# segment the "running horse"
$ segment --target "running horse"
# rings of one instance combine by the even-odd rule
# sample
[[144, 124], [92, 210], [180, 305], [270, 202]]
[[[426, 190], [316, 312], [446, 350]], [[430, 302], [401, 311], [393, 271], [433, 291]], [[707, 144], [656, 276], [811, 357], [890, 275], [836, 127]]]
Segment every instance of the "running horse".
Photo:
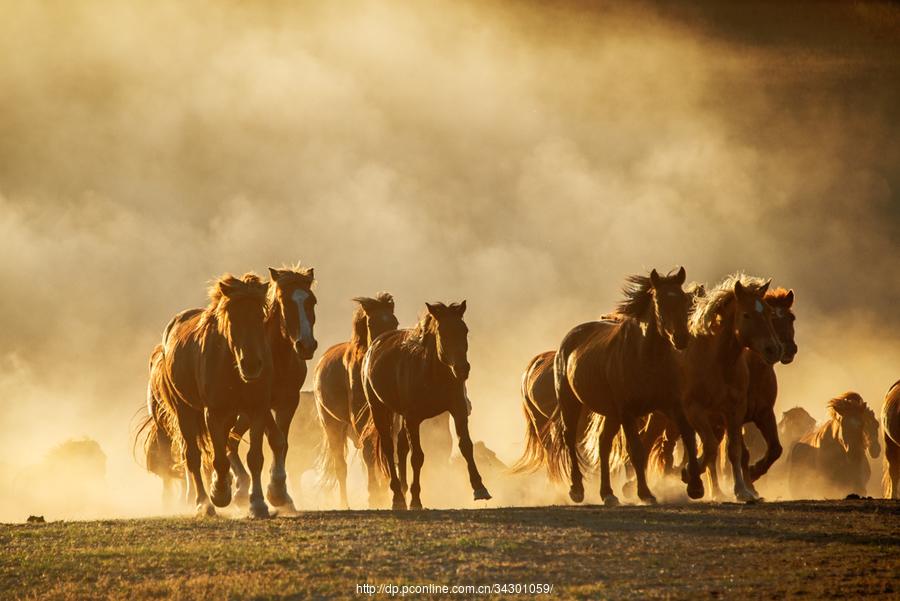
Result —
[[618, 504], [610, 483], [609, 457], [613, 440], [621, 425], [636, 473], [638, 497], [645, 502], [654, 504], [655, 500], [646, 483], [646, 453], [638, 435], [639, 419], [656, 409], [666, 412], [679, 424], [688, 457], [688, 467], [683, 476], [688, 485], [688, 494], [693, 498], [703, 497], [703, 489], [696, 457], [694, 433], [679, 405], [681, 377], [676, 355], [689, 344], [688, 320], [691, 298], [682, 288], [686, 275], [683, 267], [675, 275], [660, 276], [655, 269], [648, 276], [631, 276], [625, 289], [626, 298], [617, 309], [618, 319], [584, 323], [572, 329], [562, 340], [554, 359], [554, 379], [558, 407], [545, 433], [549, 438], [547, 469], [552, 479], [559, 479], [564, 474], [569, 475], [571, 484], [569, 494], [573, 502], [582, 502], [584, 495], [581, 456], [578, 447], [578, 424], [583, 407], [603, 416], [597, 443], [601, 482], [600, 493], [605, 505]]
[[[266, 412], [265, 433], [274, 457], [266, 497], [271, 504], [290, 513], [295, 511], [294, 503], [287, 489], [286, 460], [291, 423], [300, 401], [300, 391], [307, 374], [306, 360], [311, 359], [317, 347], [314, 331], [316, 298], [312, 290], [314, 279], [314, 268], [294, 267], [281, 269], [269, 268], [271, 278], [267, 290], [267, 316], [265, 322], [266, 338], [271, 349], [273, 372], [270, 402], [271, 412]], [[237, 479], [235, 502], [242, 505], [248, 498], [251, 478], [239, 457], [238, 450], [241, 438], [251, 425], [251, 415], [242, 413], [232, 431], [228, 443], [228, 455], [231, 467]]]
[[900, 380], [889, 389], [882, 408], [881, 419], [885, 448], [885, 457], [883, 479], [884, 498], [900, 499]]
[[402, 417], [402, 427], [397, 436], [406, 436], [411, 453], [413, 477], [410, 489], [410, 509], [422, 508], [420, 474], [424, 459], [419, 432], [420, 422], [448, 411], [454, 422], [460, 452], [466, 462], [475, 500], [486, 500], [491, 498], [482, 481], [473, 456], [473, 446], [468, 427], [469, 404], [466, 392], [466, 381], [469, 375], [467, 328], [463, 318], [466, 308], [466, 301], [456, 304], [426, 303], [426, 310], [415, 328], [384, 333], [371, 344], [363, 360], [361, 375], [367, 401], [372, 418], [363, 435], [364, 439], [371, 437], [376, 449], [376, 464], [389, 477], [393, 509], [407, 509], [406, 500], [397, 468], [405, 470], [406, 456], [400, 453], [395, 462], [392, 426], [395, 416]]
[[359, 297], [352, 299], [357, 305], [352, 318], [352, 331], [350, 340], [333, 346], [324, 352], [315, 369], [314, 388], [318, 418], [326, 437], [320, 452], [319, 462], [323, 469], [323, 485], [339, 485], [341, 507], [349, 508], [346, 483], [347, 477], [346, 444], [348, 436], [357, 447], [361, 447], [368, 476], [369, 507], [374, 507], [377, 503], [379, 485], [375, 463], [375, 449], [370, 438], [363, 440], [361, 435], [371, 418], [361, 380], [361, 367], [364, 355], [371, 344], [381, 333], [397, 330], [398, 324], [394, 311], [394, 299], [388, 292], [382, 292], [373, 298]]
[[793, 446], [788, 459], [789, 467], [789, 486], [792, 496], [800, 498], [817, 486], [825, 491], [825, 496], [835, 495], [842, 496], [850, 492], [865, 496], [871, 471], [866, 452], [874, 459], [880, 455], [878, 431], [879, 423], [873, 411], [856, 392], [848, 392], [828, 401], [828, 420], [814, 431], [809, 433]]
[[702, 442], [701, 467], [707, 469], [713, 468], [720, 444], [715, 428], [723, 422], [728, 437], [727, 450], [732, 469], [735, 497], [740, 501], [752, 501], [758, 498], [744, 478], [742, 463], [744, 448], [742, 429], [748, 413], [748, 398], [751, 376], [745, 352], [749, 350], [758, 354], [767, 365], [772, 366], [782, 358], [783, 348], [772, 322], [773, 311], [764, 298], [769, 287], [769, 281], [740, 274], [728, 277], [704, 296], [697, 298], [691, 321], [692, 342], [681, 357], [684, 380], [684, 410]]
[[[175, 416], [183, 445], [185, 462], [196, 494], [197, 515], [215, 515], [215, 507], [226, 507], [232, 498], [230, 465], [226, 447], [227, 438], [239, 414], [247, 415], [250, 423], [250, 447], [247, 458], [251, 474], [250, 517], [268, 517], [269, 513], [262, 493], [261, 472], [263, 464], [262, 441], [271, 396], [273, 369], [272, 353], [266, 334], [267, 286], [256, 274], [249, 273], [239, 278], [226, 273], [209, 288], [209, 305], [203, 310], [187, 310], [175, 316], [165, 329], [162, 344], [162, 356], [152, 374], [154, 380], [150, 385], [165, 411]], [[201, 473], [201, 451], [211, 448], [213, 472], [208, 496]]]

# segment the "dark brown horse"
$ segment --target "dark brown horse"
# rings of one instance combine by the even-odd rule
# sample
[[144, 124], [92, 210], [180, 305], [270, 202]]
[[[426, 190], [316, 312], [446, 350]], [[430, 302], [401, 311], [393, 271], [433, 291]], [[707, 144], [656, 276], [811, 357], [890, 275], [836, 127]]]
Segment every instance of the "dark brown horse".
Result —
[[339, 486], [341, 508], [349, 508], [346, 484], [347, 477], [346, 446], [348, 436], [357, 448], [361, 447], [368, 474], [369, 506], [373, 507], [378, 504], [379, 490], [378, 472], [375, 466], [375, 449], [371, 438], [363, 439], [361, 435], [371, 418], [362, 383], [360, 371], [364, 355], [372, 342], [382, 333], [397, 330], [398, 322], [394, 313], [394, 299], [389, 293], [382, 292], [374, 298], [360, 297], [352, 299], [359, 305], [353, 313], [351, 340], [333, 346], [324, 352], [315, 369], [314, 386], [318, 418], [326, 435], [319, 460], [323, 468], [323, 484]]
[[788, 458], [789, 468], [789, 488], [794, 498], [808, 498], [812, 489], [824, 492], [824, 496], [843, 496], [849, 493], [865, 495], [871, 474], [871, 470], [866, 453], [874, 459], [880, 455], [878, 430], [879, 423], [874, 413], [856, 392], [849, 392], [828, 401], [828, 420], [818, 428], [805, 436], [793, 446]]
[[782, 417], [778, 425], [779, 437], [784, 447], [789, 449], [804, 436], [815, 428], [816, 424], [816, 420], [803, 408], [798, 406], [783, 412]]
[[891, 387], [886, 396], [882, 408], [881, 419], [885, 448], [885, 457], [883, 479], [884, 498], [900, 499], [900, 380]]
[[728, 457], [732, 467], [735, 497], [741, 501], [749, 501], [757, 498], [743, 476], [742, 458], [744, 450], [742, 427], [747, 416], [750, 372], [744, 351], [749, 350], [759, 354], [767, 364], [771, 365], [781, 360], [783, 349], [772, 323], [773, 310], [764, 300], [770, 282], [740, 274], [727, 278], [703, 297], [698, 298], [691, 319], [692, 342], [681, 357], [685, 381], [684, 396], [684, 409], [690, 422], [704, 445], [700, 461], [703, 469], [714, 465], [719, 446], [716, 428], [723, 424], [728, 437]]
[[[766, 453], [753, 464], [749, 465], [750, 455], [747, 443], [743, 446], [741, 462], [745, 480], [751, 491], [756, 492], [752, 484], [763, 476], [781, 455], [783, 450], [782, 445], [779, 440], [777, 420], [774, 408], [778, 393], [777, 378], [774, 365], [770, 364], [758, 353], [745, 348], [744, 356], [749, 372], [749, 382], [747, 396], [747, 411], [743, 423], [756, 425], [765, 442]], [[796, 318], [792, 310], [794, 295], [793, 291], [781, 288], [774, 290], [768, 290], [764, 297], [765, 302], [772, 310], [772, 324], [779, 341], [783, 348], [781, 363], [787, 365], [793, 361], [798, 349], [795, 339], [794, 323]], [[711, 493], [714, 498], [721, 498], [721, 493], [717, 481], [716, 466], [711, 462], [709, 469]], [[724, 427], [717, 430], [717, 438], [720, 443], [724, 437]]]
[[[271, 413], [267, 414], [265, 432], [274, 457], [266, 496], [272, 505], [290, 512], [295, 510], [294, 503], [287, 490], [286, 460], [290, 427], [300, 399], [300, 391], [307, 374], [306, 360], [311, 359], [317, 347], [314, 331], [316, 298], [313, 292], [314, 269], [298, 267], [281, 269], [269, 268], [271, 278], [267, 292], [267, 315], [265, 323], [266, 339], [271, 350], [273, 370], [270, 402]], [[237, 478], [236, 503], [243, 503], [247, 497], [251, 479], [240, 459], [238, 449], [240, 440], [251, 424], [251, 415], [242, 413], [232, 431], [228, 444], [231, 467]]]
[[[269, 512], [262, 493], [261, 471], [263, 463], [262, 442], [272, 387], [272, 355], [265, 328], [267, 286], [253, 273], [239, 278], [229, 275], [220, 277], [209, 290], [210, 303], [203, 311], [190, 310], [177, 315], [167, 326], [162, 340], [163, 355], [152, 375], [156, 380], [150, 384], [165, 409], [176, 416], [180, 435], [183, 441], [186, 465], [196, 491], [197, 514], [215, 515], [214, 506], [226, 507], [232, 497], [230, 465], [227, 455], [226, 441], [239, 413], [248, 415], [250, 423], [250, 447], [247, 459], [251, 472], [250, 514], [254, 517], [267, 517]], [[211, 484], [211, 495], [207, 496], [201, 472], [201, 446], [211, 445], [214, 471]]]
[[645, 481], [646, 454], [638, 435], [639, 419], [652, 411], [661, 410], [672, 416], [681, 426], [689, 461], [686, 477], [689, 495], [695, 498], [704, 494], [696, 459], [694, 432], [686, 420], [679, 403], [681, 379], [676, 349], [685, 349], [690, 339], [687, 325], [691, 299], [682, 287], [685, 281], [685, 272], [682, 267], [676, 275], [660, 276], [654, 269], [649, 276], [632, 276], [625, 290], [626, 298], [618, 308], [619, 319], [590, 322], [577, 326], [565, 336], [555, 356], [554, 371], [558, 409], [546, 433], [550, 438], [547, 464], [552, 479], [567, 473], [571, 478], [570, 499], [580, 503], [584, 496], [582, 471], [578, 443], [578, 422], [583, 407], [604, 416], [597, 444], [600, 461], [601, 493], [604, 503], [611, 505], [618, 503], [610, 484], [609, 457], [613, 440], [621, 426], [624, 431], [629, 453], [636, 472], [638, 497], [647, 502], [656, 502]]
[[424, 459], [418, 428], [422, 421], [446, 412], [450, 413], [454, 421], [460, 452], [466, 461], [475, 500], [485, 500], [491, 498], [481, 479], [473, 457], [473, 447], [468, 428], [469, 406], [465, 384], [469, 374], [467, 327], [463, 319], [466, 305], [464, 300], [461, 304], [426, 303], [426, 311], [415, 328], [385, 333], [375, 340], [366, 353], [361, 371], [366, 397], [373, 420], [365, 435], [372, 437], [380, 452], [376, 454], [376, 462], [390, 478], [394, 509], [406, 509], [406, 502], [398, 472], [398, 464], [405, 467], [406, 455], [399, 453], [395, 464], [392, 425], [395, 415], [402, 417], [402, 431], [398, 436], [406, 435], [412, 454], [413, 479], [410, 488], [410, 508], [421, 508], [420, 489], [420, 474]]

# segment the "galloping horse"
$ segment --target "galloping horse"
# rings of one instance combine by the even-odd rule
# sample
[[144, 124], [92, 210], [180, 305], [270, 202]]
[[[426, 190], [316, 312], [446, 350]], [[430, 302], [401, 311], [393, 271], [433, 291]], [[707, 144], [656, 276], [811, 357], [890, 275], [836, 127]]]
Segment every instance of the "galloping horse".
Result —
[[353, 299], [358, 305], [353, 315], [351, 340], [330, 347], [323, 355], [315, 369], [314, 386], [318, 419], [326, 435], [325, 442], [320, 451], [320, 462], [324, 469], [323, 484], [339, 484], [341, 507], [349, 508], [346, 484], [347, 475], [346, 444], [348, 435], [357, 447], [362, 446], [362, 452], [368, 475], [369, 506], [374, 507], [377, 502], [379, 484], [375, 464], [375, 449], [371, 439], [362, 440], [361, 434], [370, 420], [370, 413], [362, 383], [360, 371], [364, 355], [371, 344], [382, 333], [397, 330], [398, 322], [394, 313], [394, 299], [389, 293], [382, 292], [374, 298], [358, 297]]
[[473, 457], [473, 447], [468, 428], [469, 406], [465, 384], [469, 374], [467, 327], [463, 319], [466, 305], [464, 301], [458, 304], [426, 304], [426, 311], [415, 328], [387, 332], [376, 339], [366, 352], [361, 371], [364, 388], [372, 419], [364, 434], [364, 438], [371, 437], [381, 453], [376, 453], [376, 463], [390, 478], [394, 509], [406, 509], [406, 501], [397, 468], [405, 470], [406, 457], [402, 450], [395, 464], [392, 425], [394, 415], [402, 416], [402, 431], [398, 436], [405, 434], [412, 452], [413, 479], [410, 488], [410, 508], [421, 508], [420, 489], [420, 474], [424, 459], [418, 428], [422, 421], [448, 411], [454, 420], [459, 449], [466, 462], [475, 500], [486, 500], [491, 498], [481, 479]]
[[[255, 274], [246, 274], [240, 278], [229, 275], [220, 277], [209, 290], [210, 303], [203, 311], [189, 310], [175, 316], [168, 325], [163, 336], [163, 354], [157, 369], [153, 370], [151, 387], [166, 410], [175, 415], [184, 447], [184, 455], [196, 494], [197, 514], [215, 515], [214, 506], [225, 507], [230, 503], [232, 494], [230, 466], [226, 449], [228, 435], [239, 413], [247, 415], [250, 422], [250, 447], [247, 458], [251, 473], [250, 515], [254, 517], [268, 517], [268, 508], [262, 494], [261, 471], [263, 463], [262, 442], [272, 387], [272, 355], [265, 329], [267, 285]], [[214, 472], [211, 484], [211, 495], [207, 496], [201, 472], [201, 447], [212, 446]]]
[[[749, 465], [750, 454], [747, 443], [743, 445], [741, 463], [745, 480], [751, 491], [755, 492], [753, 483], [768, 472], [770, 468], [781, 455], [783, 448], [779, 440], [778, 428], [774, 408], [778, 393], [777, 378], [774, 367], [756, 352], [745, 348], [744, 356], [749, 372], [749, 383], [747, 393], [747, 408], [743, 423], [756, 425], [765, 442], [765, 455], [753, 464]], [[792, 310], [794, 295], [793, 291], [781, 288], [767, 291], [763, 300], [772, 310], [772, 325], [783, 350], [781, 363], [787, 365], [793, 361], [798, 350], [795, 340], [794, 322], [796, 318]], [[715, 462], [708, 466], [713, 499], [722, 496], [718, 486]], [[724, 429], [720, 429], [715, 433], [720, 444], [724, 436]]]
[[885, 447], [885, 456], [883, 482], [884, 494], [885, 498], [900, 499], [900, 380], [889, 389], [884, 401], [881, 417]]
[[850, 493], [865, 495], [871, 471], [866, 452], [874, 459], [880, 455], [878, 435], [879, 424], [874, 413], [856, 392], [849, 392], [828, 401], [828, 420], [814, 431], [809, 433], [793, 446], [788, 459], [790, 471], [789, 478], [789, 487], [793, 496], [809, 495], [810, 486], [822, 485], [828, 495], [835, 494], [841, 496]]
[[816, 420], [803, 408], [798, 406], [790, 409], [782, 413], [782, 417], [778, 424], [778, 430], [780, 439], [785, 448], [791, 449], [793, 445], [809, 432], [815, 428], [816, 424]]
[[[316, 298], [311, 289], [314, 282], [314, 269], [298, 267], [277, 269], [269, 268], [271, 278], [267, 291], [267, 315], [265, 323], [266, 338], [271, 349], [273, 368], [270, 405], [272, 412], [267, 412], [265, 432], [274, 456], [266, 496], [273, 506], [286, 508], [289, 513], [296, 509], [287, 489], [286, 459], [290, 426], [300, 400], [300, 389], [307, 375], [306, 361], [312, 358], [317, 346], [314, 332]], [[238, 450], [240, 439], [250, 426], [250, 416], [242, 413], [232, 431], [228, 441], [229, 461], [237, 478], [236, 503], [243, 503], [247, 498], [250, 478], [239, 457]]]
[[749, 501], [757, 498], [744, 479], [742, 464], [743, 450], [742, 427], [747, 415], [750, 374], [744, 350], [756, 351], [769, 366], [781, 360], [783, 349], [772, 323], [772, 308], [763, 300], [770, 283], [760, 279], [738, 274], [727, 278], [703, 297], [697, 298], [691, 321], [692, 342], [681, 357], [685, 381], [684, 409], [690, 422], [701, 439], [703, 447], [700, 463], [703, 468], [713, 467], [720, 443], [714, 430], [717, 424], [724, 422], [728, 437], [728, 456], [732, 466], [735, 497], [741, 501]]
[[613, 440], [621, 426], [624, 431], [629, 453], [636, 470], [638, 497], [647, 503], [656, 502], [645, 481], [646, 455], [638, 434], [638, 419], [654, 410], [663, 410], [679, 423], [688, 457], [688, 469], [684, 475], [691, 498], [702, 497], [703, 488], [697, 463], [694, 433], [680, 407], [680, 373], [675, 350], [685, 349], [690, 339], [687, 324], [691, 298], [682, 288], [686, 275], [683, 267], [674, 275], [660, 276], [654, 269], [649, 276], [631, 276], [625, 289], [626, 299], [618, 306], [618, 319], [589, 322], [575, 327], [562, 340], [554, 361], [555, 386], [558, 408], [545, 433], [549, 437], [548, 468], [551, 478], [557, 479], [567, 472], [571, 479], [570, 498], [577, 503], [584, 498], [583, 480], [578, 442], [578, 422], [583, 407], [604, 416], [598, 439], [601, 479], [600, 493], [606, 505], [618, 504], [610, 484], [609, 455]]

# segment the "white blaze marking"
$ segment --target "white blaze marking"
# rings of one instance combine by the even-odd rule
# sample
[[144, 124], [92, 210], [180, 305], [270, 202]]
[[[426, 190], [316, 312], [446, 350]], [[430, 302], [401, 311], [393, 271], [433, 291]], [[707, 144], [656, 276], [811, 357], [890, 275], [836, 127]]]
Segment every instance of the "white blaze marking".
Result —
[[309, 297], [309, 293], [301, 289], [296, 289], [292, 295], [292, 298], [298, 307], [300, 326], [300, 340], [307, 346], [311, 346], [311, 340], [312, 336], [311, 332], [311, 328], [305, 308], [305, 300]]
[[757, 299], [756, 301], [755, 299], [755, 309], [757, 313], [761, 313], [764, 311], [764, 307], [761, 301]]

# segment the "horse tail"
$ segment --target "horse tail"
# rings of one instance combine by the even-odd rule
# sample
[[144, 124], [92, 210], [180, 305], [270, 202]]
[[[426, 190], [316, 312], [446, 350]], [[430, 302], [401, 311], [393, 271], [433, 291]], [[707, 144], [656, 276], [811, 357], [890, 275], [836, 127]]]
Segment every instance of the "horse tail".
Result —
[[337, 467], [335, 459], [336, 455], [346, 456], [347, 448], [347, 437], [344, 424], [329, 414], [319, 398], [317, 393], [318, 420], [325, 435], [318, 447], [315, 464], [319, 473], [318, 486], [323, 489], [333, 489], [338, 483]]
[[[589, 417], [587, 417], [587, 422], [580, 445], [584, 455], [585, 462], [593, 468], [599, 465], [602, 460], [599, 443], [600, 433], [603, 427], [604, 421], [604, 416], [594, 412], [589, 412]], [[612, 459], [614, 466], [616, 459]]]
[[667, 446], [667, 440], [665, 436], [659, 436], [652, 441], [649, 451], [647, 464], [648, 466], [648, 471], [652, 471], [660, 475], [664, 475], [669, 461]]
[[547, 462], [547, 451], [542, 440], [540, 429], [538, 425], [534, 407], [527, 390], [527, 372], [523, 375], [521, 388], [522, 400], [522, 411], [525, 417], [526, 424], [525, 443], [525, 449], [522, 455], [510, 469], [512, 473], [530, 473], [535, 471]]
[[884, 434], [885, 449], [884, 450], [885, 456], [882, 465], [883, 470], [882, 481], [883, 497], [889, 499], [900, 498], [900, 495], [895, 488], [894, 479], [892, 476], [892, 470], [900, 471], [900, 460], [900, 445], [895, 442], [886, 427]]

